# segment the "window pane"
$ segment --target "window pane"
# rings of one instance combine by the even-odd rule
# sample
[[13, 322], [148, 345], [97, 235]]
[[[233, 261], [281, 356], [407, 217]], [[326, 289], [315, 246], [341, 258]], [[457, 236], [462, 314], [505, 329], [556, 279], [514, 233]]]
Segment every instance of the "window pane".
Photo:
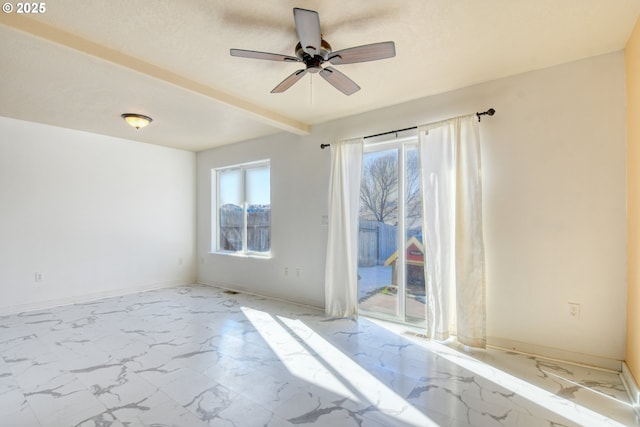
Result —
[[270, 166], [262, 166], [246, 169], [246, 176], [247, 212], [247, 251], [268, 252], [270, 249]]
[[232, 251], [242, 251], [243, 212], [242, 205], [242, 169], [230, 169], [218, 172], [218, 202], [219, 210], [218, 214], [219, 220], [219, 250]]
[[358, 291], [360, 308], [367, 310], [394, 316], [398, 315], [398, 277], [400, 265], [398, 259], [398, 149], [392, 149], [378, 152], [365, 153], [363, 157], [363, 170], [360, 199], [359, 253], [358, 268], [359, 280]]

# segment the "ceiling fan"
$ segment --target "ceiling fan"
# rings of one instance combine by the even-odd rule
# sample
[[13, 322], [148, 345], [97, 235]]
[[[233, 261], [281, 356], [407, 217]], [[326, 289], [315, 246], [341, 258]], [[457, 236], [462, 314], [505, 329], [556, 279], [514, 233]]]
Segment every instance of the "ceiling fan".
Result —
[[393, 41], [382, 42], [353, 47], [333, 52], [330, 45], [322, 38], [318, 12], [299, 8], [294, 8], [293, 12], [296, 29], [299, 41], [295, 49], [295, 56], [239, 49], [230, 49], [231, 56], [286, 62], [302, 62], [307, 67], [296, 71], [286, 78], [271, 91], [271, 93], [281, 93], [287, 90], [307, 73], [318, 73], [328, 82], [337, 89], [347, 95], [350, 95], [361, 89], [356, 83], [344, 74], [331, 66], [321, 67], [326, 62], [338, 65], [379, 60], [395, 56], [395, 46]]

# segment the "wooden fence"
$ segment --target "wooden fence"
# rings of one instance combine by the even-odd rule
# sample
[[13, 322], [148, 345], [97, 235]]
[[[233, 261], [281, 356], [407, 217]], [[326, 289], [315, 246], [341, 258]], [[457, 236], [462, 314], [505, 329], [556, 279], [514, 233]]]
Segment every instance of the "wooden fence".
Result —
[[364, 220], [359, 220], [358, 249], [359, 253], [358, 260], [358, 267], [366, 267], [384, 264], [386, 259], [397, 250], [397, 226], [374, 221]]
[[[220, 250], [237, 251], [242, 250], [243, 211], [240, 207], [226, 205], [219, 211], [220, 219], [220, 243]], [[250, 251], [265, 252], [270, 250], [270, 210], [250, 211], [247, 214], [247, 249]]]

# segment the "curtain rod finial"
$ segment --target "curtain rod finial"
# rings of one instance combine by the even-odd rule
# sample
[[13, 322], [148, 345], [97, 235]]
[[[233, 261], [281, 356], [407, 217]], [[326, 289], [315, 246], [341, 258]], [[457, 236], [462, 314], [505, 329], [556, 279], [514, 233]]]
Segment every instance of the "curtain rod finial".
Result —
[[493, 108], [491, 108], [486, 111], [482, 112], [477, 112], [476, 114], [478, 118], [478, 122], [482, 121], [481, 120], [481, 116], [484, 115], [493, 116], [495, 113], [495, 109]]

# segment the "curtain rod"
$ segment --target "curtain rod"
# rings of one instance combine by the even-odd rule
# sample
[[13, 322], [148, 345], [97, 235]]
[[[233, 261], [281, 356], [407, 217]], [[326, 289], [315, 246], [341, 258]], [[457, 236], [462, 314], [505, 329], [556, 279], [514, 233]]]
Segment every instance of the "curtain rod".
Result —
[[[389, 131], [371, 135], [369, 135], [362, 138], [367, 139], [390, 134], [397, 133], [409, 130], [417, 129], [419, 126], [413, 126], [411, 127]], [[495, 109], [491, 108], [483, 112], [477, 112], [475, 113], [477, 117], [479, 123], [481, 120], [481, 116], [485, 115], [492, 116], [495, 114]], [[321, 144], [319, 148], [323, 149], [331, 146], [331, 144]]]

